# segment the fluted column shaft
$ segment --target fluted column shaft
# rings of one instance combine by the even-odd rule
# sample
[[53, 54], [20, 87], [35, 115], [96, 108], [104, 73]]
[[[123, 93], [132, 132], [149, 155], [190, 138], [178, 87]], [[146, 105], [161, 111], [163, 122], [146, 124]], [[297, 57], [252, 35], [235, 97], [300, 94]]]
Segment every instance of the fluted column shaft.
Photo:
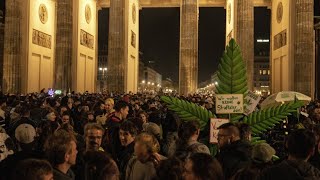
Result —
[[296, 16], [295, 31], [295, 35], [294, 58], [294, 90], [310, 96], [314, 95], [313, 94], [314, 88], [314, 70], [313, 47], [314, 33], [313, 35], [314, 29], [313, 14], [314, 8], [314, 0], [295, 0], [296, 10], [295, 16]]
[[21, 88], [21, 69], [22, 43], [21, 28], [20, 28], [22, 16], [21, 9], [21, 0], [6, 0], [6, 7], [5, 30], [4, 41], [4, 50], [3, 73], [3, 83], [2, 87], [4, 92], [9, 92], [13, 93], [20, 92]]
[[198, 34], [199, 12], [199, 7], [198, 0], [181, 0], [180, 15], [180, 50], [179, 54], [180, 58], [179, 67], [179, 93], [185, 95], [196, 92], [198, 83]]
[[73, 0], [57, 0], [57, 22], [56, 47], [55, 58], [56, 56], [55, 63], [55, 77], [54, 82], [55, 80], [54, 86], [56, 89], [60, 89], [67, 90], [71, 88], [72, 80], [71, 70], [72, 64], [72, 58], [73, 24]]
[[108, 52], [108, 57], [107, 88], [108, 90], [113, 92], [117, 91], [118, 92], [125, 92], [125, 75], [126, 65], [124, 57], [124, 45], [125, 47], [124, 40], [125, 29], [124, 18], [125, 0], [111, 0], [110, 5], [109, 29]]
[[246, 65], [247, 71], [248, 82], [248, 86], [252, 91], [253, 86], [254, 64], [254, 9], [253, 0], [238, 0], [236, 8], [237, 14], [235, 18], [236, 22], [236, 33], [235, 37], [237, 42], [241, 48], [242, 52], [243, 59]]

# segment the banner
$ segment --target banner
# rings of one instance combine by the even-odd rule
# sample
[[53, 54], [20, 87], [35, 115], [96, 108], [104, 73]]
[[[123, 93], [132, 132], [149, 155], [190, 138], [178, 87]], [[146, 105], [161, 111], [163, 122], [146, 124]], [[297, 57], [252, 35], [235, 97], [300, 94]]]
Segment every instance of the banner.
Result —
[[238, 113], [242, 114], [243, 112], [243, 94], [217, 94], [216, 97], [216, 114], [231, 114]]
[[210, 143], [218, 143], [218, 132], [219, 132], [218, 128], [222, 125], [230, 122], [229, 121], [228, 119], [218, 119], [212, 118], [210, 122]]
[[247, 115], [251, 114], [255, 109], [259, 102], [260, 102], [261, 98], [260, 96], [250, 91], [249, 91], [244, 99], [244, 114]]

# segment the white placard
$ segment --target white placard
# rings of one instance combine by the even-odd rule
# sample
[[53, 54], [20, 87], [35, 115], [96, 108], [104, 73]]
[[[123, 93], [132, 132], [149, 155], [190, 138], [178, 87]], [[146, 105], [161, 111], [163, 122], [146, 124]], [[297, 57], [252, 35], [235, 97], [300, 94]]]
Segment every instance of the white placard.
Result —
[[216, 97], [216, 113], [219, 114], [233, 114], [238, 113], [242, 114], [243, 112], [243, 94], [217, 94]]
[[227, 119], [218, 119], [212, 118], [210, 122], [210, 143], [218, 143], [218, 132], [219, 132], [218, 128], [222, 125], [226, 123], [227, 123], [231, 122]]
[[244, 99], [244, 114], [247, 115], [251, 114], [255, 109], [259, 102], [260, 102], [261, 98], [260, 96], [250, 91], [249, 91]]

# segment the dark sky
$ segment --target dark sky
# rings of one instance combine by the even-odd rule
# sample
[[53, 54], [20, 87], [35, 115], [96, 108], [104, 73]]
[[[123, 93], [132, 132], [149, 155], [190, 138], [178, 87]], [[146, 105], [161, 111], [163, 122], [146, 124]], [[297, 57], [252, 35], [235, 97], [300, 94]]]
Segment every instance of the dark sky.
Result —
[[[144, 54], [144, 58], [155, 62], [154, 66], [156, 70], [162, 74], [164, 78], [169, 77], [177, 82], [179, 73], [179, 44], [180, 22], [180, 13], [179, 8], [159, 8], [151, 9], [145, 8], [140, 13], [140, 49]], [[200, 8], [199, 21], [199, 82], [209, 79], [211, 74], [215, 72], [218, 62], [218, 60], [224, 49], [225, 33], [225, 10], [222, 8]]]

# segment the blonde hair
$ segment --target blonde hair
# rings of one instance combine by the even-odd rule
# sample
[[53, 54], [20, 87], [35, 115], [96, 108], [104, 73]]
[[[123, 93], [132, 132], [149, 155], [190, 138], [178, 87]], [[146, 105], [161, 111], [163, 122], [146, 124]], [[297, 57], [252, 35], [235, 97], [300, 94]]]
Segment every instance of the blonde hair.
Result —
[[114, 105], [114, 100], [111, 98], [109, 98], [105, 100], [105, 104], [109, 103], [113, 105]]
[[150, 153], [156, 153], [160, 151], [160, 145], [158, 141], [153, 135], [146, 133], [142, 133], [140, 134], [135, 138], [135, 142], [137, 142], [142, 145], [143, 145], [148, 149], [146, 150]]

